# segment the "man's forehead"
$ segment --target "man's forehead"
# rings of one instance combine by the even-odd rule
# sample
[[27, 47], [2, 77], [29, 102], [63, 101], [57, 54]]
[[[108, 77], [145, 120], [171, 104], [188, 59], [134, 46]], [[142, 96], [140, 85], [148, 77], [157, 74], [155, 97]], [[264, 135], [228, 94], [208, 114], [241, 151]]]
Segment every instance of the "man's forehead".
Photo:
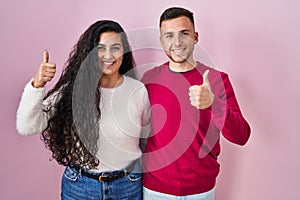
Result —
[[165, 32], [171, 32], [169, 33], [174, 32], [179, 32], [192, 31], [193, 29], [182, 27], [182, 28], [179, 27], [175, 29], [172, 29], [168, 28], [170, 29], [162, 28], [161, 29], [160, 28], [161, 32], [167, 33]]
[[194, 30], [194, 27], [192, 23], [188, 18], [184, 16], [185, 17], [180, 17], [172, 19], [164, 20], [161, 25], [160, 30], [163, 32], [179, 32], [187, 30], [190, 31]]

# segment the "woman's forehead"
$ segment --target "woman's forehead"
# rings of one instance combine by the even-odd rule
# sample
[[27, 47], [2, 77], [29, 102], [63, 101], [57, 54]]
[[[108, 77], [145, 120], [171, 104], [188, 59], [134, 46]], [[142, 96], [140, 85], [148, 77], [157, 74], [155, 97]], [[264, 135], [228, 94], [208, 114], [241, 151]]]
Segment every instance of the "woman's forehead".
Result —
[[113, 32], [105, 32], [101, 34], [100, 33], [99, 40], [99, 44], [109, 45], [118, 44], [122, 44], [121, 35], [119, 33]]

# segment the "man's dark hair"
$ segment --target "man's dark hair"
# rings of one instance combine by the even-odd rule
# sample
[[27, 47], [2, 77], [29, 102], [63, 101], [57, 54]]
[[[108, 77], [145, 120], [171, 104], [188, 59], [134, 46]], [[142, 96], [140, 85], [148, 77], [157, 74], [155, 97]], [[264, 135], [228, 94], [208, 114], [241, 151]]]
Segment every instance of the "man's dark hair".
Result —
[[193, 13], [190, 11], [184, 8], [178, 7], [172, 7], [167, 9], [161, 14], [159, 26], [161, 27], [162, 22], [166, 20], [177, 18], [183, 16], [187, 17], [192, 23], [194, 27], [194, 20]]

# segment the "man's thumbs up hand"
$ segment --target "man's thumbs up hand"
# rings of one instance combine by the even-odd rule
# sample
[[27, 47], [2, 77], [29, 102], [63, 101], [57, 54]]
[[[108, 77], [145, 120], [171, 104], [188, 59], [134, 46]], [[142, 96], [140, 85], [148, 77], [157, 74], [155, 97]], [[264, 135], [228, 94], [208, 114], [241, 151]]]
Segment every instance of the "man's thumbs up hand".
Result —
[[49, 54], [47, 50], [44, 50], [43, 55], [43, 61], [40, 65], [37, 72], [36, 73], [33, 82], [32, 80], [32, 85], [37, 88], [40, 88], [45, 86], [47, 82], [50, 82], [53, 78], [55, 74], [56, 70], [56, 65], [53, 63], [49, 63]]
[[210, 84], [208, 78], [209, 70], [206, 70], [203, 75], [203, 84], [201, 85], [194, 85], [189, 88], [189, 93], [191, 105], [196, 107], [198, 109], [205, 109], [211, 106], [214, 100], [214, 95], [211, 90]]

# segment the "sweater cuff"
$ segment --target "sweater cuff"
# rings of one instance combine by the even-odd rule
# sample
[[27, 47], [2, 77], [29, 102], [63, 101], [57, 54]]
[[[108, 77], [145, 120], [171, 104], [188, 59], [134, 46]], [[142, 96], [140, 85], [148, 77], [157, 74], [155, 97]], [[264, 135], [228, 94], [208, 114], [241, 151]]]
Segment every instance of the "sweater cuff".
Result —
[[38, 101], [42, 101], [43, 99], [44, 94], [45, 90], [45, 87], [41, 88], [36, 88], [32, 85], [33, 77], [26, 85], [24, 89], [24, 90], [23, 94], [27, 94], [22, 96], [25, 99], [23, 99], [26, 103], [33, 104], [37, 104], [33, 102], [33, 99], [36, 103]]

